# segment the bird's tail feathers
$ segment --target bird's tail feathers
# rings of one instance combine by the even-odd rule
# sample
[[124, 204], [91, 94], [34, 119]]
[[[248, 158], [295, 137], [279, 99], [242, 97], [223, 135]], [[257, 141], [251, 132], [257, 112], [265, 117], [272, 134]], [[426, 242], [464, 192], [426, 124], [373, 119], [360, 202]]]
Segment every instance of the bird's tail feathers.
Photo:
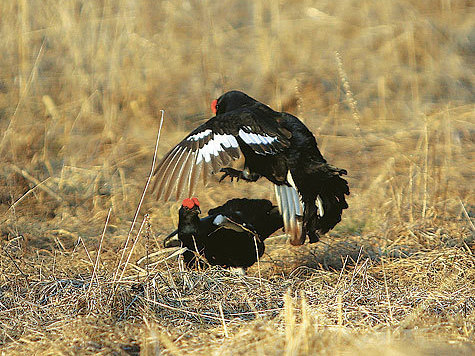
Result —
[[178, 234], [178, 230], [175, 230], [166, 237], [163, 242], [163, 246], [166, 248], [176, 247], [181, 245], [181, 241], [179, 239], [177, 235]]
[[303, 207], [298, 192], [294, 187], [285, 185], [274, 185], [276, 198], [278, 203], [279, 210], [282, 215], [285, 231], [290, 237], [290, 243], [293, 245], [302, 245], [305, 241], [305, 232], [303, 228], [302, 218], [303, 212]]
[[339, 169], [332, 166], [328, 165], [325, 167], [326, 179], [322, 186], [323, 188], [317, 197], [316, 204], [318, 208], [318, 215], [316, 224], [317, 232], [323, 234], [327, 232], [340, 222], [343, 210], [349, 207], [348, 206], [345, 196], [350, 194], [349, 189], [348, 182], [340, 176], [347, 174], [346, 170]]

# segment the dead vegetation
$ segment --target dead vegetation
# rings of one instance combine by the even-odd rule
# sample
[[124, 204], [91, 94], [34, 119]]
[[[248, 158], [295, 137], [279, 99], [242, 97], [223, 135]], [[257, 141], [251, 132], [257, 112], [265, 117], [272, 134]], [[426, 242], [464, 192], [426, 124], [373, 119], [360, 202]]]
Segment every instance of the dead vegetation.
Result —
[[[110, 1], [66, 0], [59, 7], [56, 1], [13, 1], [1, 3], [0, 44], [0, 145], [2, 164], [0, 178], [0, 346], [6, 354], [72, 354], [282, 354], [470, 354], [474, 352], [475, 320], [475, 276], [473, 208], [473, 18], [469, 1], [316, 1], [304, 2]], [[318, 244], [292, 248], [281, 234], [266, 241], [266, 255], [242, 277], [219, 268], [188, 272], [180, 266], [177, 251], [160, 248], [165, 234], [176, 227], [178, 202], [157, 202], [148, 194], [133, 226], [132, 221], [149, 171], [162, 108], [166, 113], [157, 157], [161, 157], [184, 133], [208, 117], [210, 100], [226, 90], [238, 88], [271, 105], [296, 114], [312, 129], [327, 160], [348, 170], [352, 193], [342, 222]], [[248, 196], [273, 199], [271, 185], [264, 181], [255, 184], [214, 182], [196, 192], [205, 210], [234, 197]]]

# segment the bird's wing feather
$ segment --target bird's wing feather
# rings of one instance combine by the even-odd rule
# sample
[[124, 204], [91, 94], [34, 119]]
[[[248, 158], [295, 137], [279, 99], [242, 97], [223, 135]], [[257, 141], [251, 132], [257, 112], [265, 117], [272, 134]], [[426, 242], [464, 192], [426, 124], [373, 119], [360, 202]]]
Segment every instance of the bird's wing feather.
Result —
[[241, 154], [240, 144], [247, 144], [256, 154], [265, 155], [274, 155], [289, 146], [289, 133], [285, 130], [280, 128], [278, 124], [274, 119], [257, 114], [250, 110], [240, 110], [218, 115], [212, 118], [194, 130], [166, 154], [157, 166], [154, 172], [154, 182], [153, 189], [158, 199], [163, 198], [166, 202], [174, 192], [177, 200], [186, 192], [188, 196], [192, 195], [200, 176], [203, 176], [203, 181], [206, 185], [208, 175], [219, 172], [220, 168], [239, 158]]

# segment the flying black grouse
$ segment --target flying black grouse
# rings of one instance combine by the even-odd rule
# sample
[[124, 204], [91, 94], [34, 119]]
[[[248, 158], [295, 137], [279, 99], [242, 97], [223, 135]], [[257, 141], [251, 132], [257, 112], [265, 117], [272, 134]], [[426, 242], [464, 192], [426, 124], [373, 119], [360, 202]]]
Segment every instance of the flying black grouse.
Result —
[[184, 199], [179, 212], [178, 229], [169, 235], [164, 242], [164, 247], [176, 246], [173, 237], [178, 233], [178, 238], [182, 245], [188, 248], [184, 253], [184, 259], [187, 267], [191, 267], [200, 262], [196, 257], [195, 250], [200, 255], [204, 256], [210, 265], [219, 265], [224, 267], [245, 268], [252, 266], [263, 254], [265, 247], [263, 241], [274, 232], [283, 226], [283, 221], [277, 207], [272, 205], [270, 201], [263, 199], [231, 199], [223, 205], [209, 210], [207, 217], [200, 219], [197, 214], [201, 213], [198, 198]]
[[[347, 174], [346, 170], [337, 168], [327, 163], [319, 151], [314, 135], [296, 116], [283, 112], [277, 112], [240, 91], [231, 91], [224, 94], [212, 103], [212, 109], [215, 116], [194, 130], [169, 152], [165, 156], [156, 168], [154, 188], [157, 193], [157, 198], [168, 200], [174, 189], [178, 200], [187, 186], [188, 196], [192, 194], [201, 174], [205, 183], [210, 173], [225, 172], [221, 180], [226, 177], [235, 178], [253, 182], [263, 176], [275, 184], [275, 192], [284, 222], [285, 230], [290, 236], [290, 242], [295, 245], [303, 244], [307, 234], [311, 243], [319, 240], [319, 234], [324, 234], [334, 227], [341, 219], [342, 211], [348, 207], [345, 196], [349, 194], [348, 182], [340, 176]], [[231, 161], [239, 158], [241, 153], [245, 156], [244, 170], [240, 171], [226, 167]]]

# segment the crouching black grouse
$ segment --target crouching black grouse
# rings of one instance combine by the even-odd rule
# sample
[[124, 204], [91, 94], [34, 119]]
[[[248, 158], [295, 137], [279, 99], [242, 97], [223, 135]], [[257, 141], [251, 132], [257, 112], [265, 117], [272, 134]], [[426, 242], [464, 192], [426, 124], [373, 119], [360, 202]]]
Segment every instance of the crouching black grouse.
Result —
[[274, 232], [283, 226], [283, 222], [277, 206], [273, 206], [270, 201], [263, 199], [231, 199], [223, 205], [209, 210], [207, 217], [200, 219], [198, 216], [201, 211], [197, 198], [183, 200], [179, 213], [178, 229], [169, 235], [164, 242], [164, 247], [175, 246], [173, 238], [177, 233], [180, 244], [189, 249], [183, 253], [186, 267], [192, 267], [197, 263], [201, 265], [197, 254], [205, 257], [210, 265], [219, 265], [224, 267], [247, 268], [254, 264], [263, 254], [265, 249], [264, 240]]
[[[319, 151], [314, 135], [297, 117], [284, 112], [277, 112], [240, 91], [231, 91], [224, 94], [212, 103], [212, 109], [215, 116], [194, 130], [162, 159], [154, 173], [155, 177], [154, 187], [158, 198], [168, 199], [175, 189], [177, 200], [188, 186], [188, 196], [192, 195], [201, 174], [205, 183], [209, 173], [225, 172], [222, 178], [230, 177], [254, 182], [262, 176], [275, 184], [275, 192], [283, 218], [286, 233], [290, 234], [290, 242], [295, 245], [303, 245], [307, 234], [311, 243], [319, 240], [319, 234], [324, 234], [334, 227], [341, 219], [342, 211], [348, 207], [345, 196], [349, 194], [348, 182], [340, 176], [347, 174], [346, 170], [337, 168], [327, 163]], [[240, 171], [226, 167], [231, 161], [239, 158], [241, 153], [245, 156], [244, 170]]]

